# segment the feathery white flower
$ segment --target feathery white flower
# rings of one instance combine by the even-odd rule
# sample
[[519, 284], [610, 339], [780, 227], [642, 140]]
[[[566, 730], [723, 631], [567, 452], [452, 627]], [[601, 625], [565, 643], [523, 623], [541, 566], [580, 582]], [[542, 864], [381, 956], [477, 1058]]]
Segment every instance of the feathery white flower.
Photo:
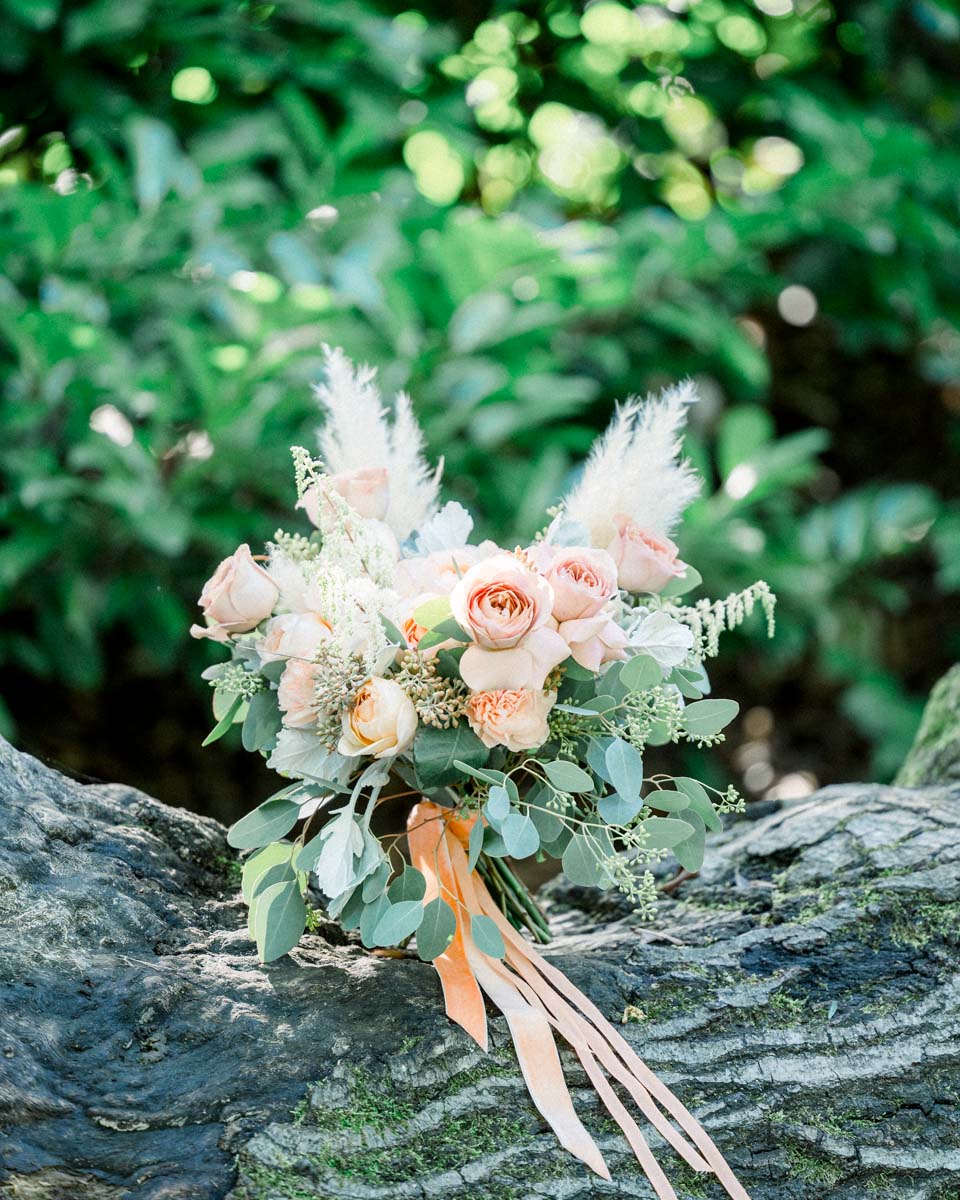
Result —
[[632, 398], [619, 406], [605, 434], [595, 443], [580, 480], [564, 505], [564, 519], [581, 523], [589, 531], [593, 545], [605, 546], [614, 535], [613, 514], [624, 513], [646, 531], [657, 534], [671, 534], [687, 506], [699, 493], [700, 481], [689, 461], [679, 459], [688, 406], [698, 399], [694, 385], [688, 380], [642, 402]]
[[388, 471], [389, 503], [385, 521], [400, 542], [427, 521], [436, 509], [441, 469], [431, 470], [424, 457], [423, 438], [406, 393], [398, 393], [394, 404], [392, 424], [376, 384], [376, 369], [366, 365], [354, 366], [341, 349], [324, 346], [326, 381], [316, 388], [316, 397], [326, 419], [317, 437], [326, 469], [331, 474], [383, 467]]

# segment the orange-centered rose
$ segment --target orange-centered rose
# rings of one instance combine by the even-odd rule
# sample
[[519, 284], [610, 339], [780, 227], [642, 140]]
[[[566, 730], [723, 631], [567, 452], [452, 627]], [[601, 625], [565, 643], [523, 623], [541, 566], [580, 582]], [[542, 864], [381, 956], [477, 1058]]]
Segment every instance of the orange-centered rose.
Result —
[[527, 689], [501, 690], [473, 693], [467, 703], [467, 715], [470, 726], [488, 748], [502, 745], [514, 752], [535, 749], [544, 743], [549, 737], [547, 718], [558, 693]]
[[322, 616], [314, 612], [284, 614], [274, 618], [268, 623], [264, 637], [257, 647], [264, 663], [287, 659], [313, 660], [319, 644], [329, 636], [332, 627]]
[[678, 559], [678, 548], [669, 538], [643, 530], [631, 519], [623, 514], [616, 514], [613, 519], [616, 532], [607, 549], [617, 566], [619, 587], [631, 592], [658, 592], [672, 579], [686, 574], [687, 564]]
[[348, 757], [367, 755], [377, 758], [387, 758], [401, 753], [409, 747], [417, 730], [418, 718], [414, 705], [398, 683], [379, 677], [372, 677], [357, 691], [352, 708], [342, 716], [342, 734], [337, 747], [339, 753]]
[[361, 518], [381, 520], [385, 517], [389, 503], [388, 471], [384, 468], [365, 468], [327, 476], [318, 487], [310, 487], [297, 503], [297, 508], [303, 508], [314, 525], [323, 530], [334, 521], [335, 511], [322, 492], [337, 493]]
[[296, 659], [291, 659], [287, 664], [281, 676], [278, 688], [278, 705], [283, 715], [282, 721], [284, 725], [293, 728], [305, 728], [314, 724], [317, 718], [315, 695], [315, 685], [318, 668], [314, 664]]

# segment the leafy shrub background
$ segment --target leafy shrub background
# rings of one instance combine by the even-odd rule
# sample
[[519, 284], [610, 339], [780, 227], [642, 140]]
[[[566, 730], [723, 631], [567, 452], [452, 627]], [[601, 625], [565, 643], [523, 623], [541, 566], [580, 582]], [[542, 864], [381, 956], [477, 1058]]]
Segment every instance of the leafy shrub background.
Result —
[[241, 541], [260, 542], [288, 517], [293, 485], [287, 446], [312, 440], [311, 390], [323, 341], [380, 365], [386, 385], [411, 389], [434, 454], [446, 454], [448, 492], [480, 510], [486, 534], [528, 536], [609, 417], [613, 399], [693, 374], [705, 393], [688, 442], [709, 483], [688, 521], [682, 544], [716, 594], [763, 575], [781, 595], [779, 638], [767, 648], [758, 623], [728, 657], [722, 687], [752, 705], [728, 764], [756, 797], [803, 769], [821, 781], [893, 773], [910, 740], [925, 690], [959, 650], [953, 610], [960, 581], [960, 515], [955, 500], [960, 441], [958, 152], [960, 20], [946, 4], [871, 2], [674, 0], [669, 4], [398, 6], [306, 0], [278, 4], [129, 0], [58, 6], [57, 0], [3, 0], [0, 166], [0, 477], [0, 634], [5, 728], [28, 747], [88, 773], [140, 782], [168, 799], [231, 817], [259, 794], [248, 762], [197, 749], [208, 720], [208, 698], [193, 681], [210, 650], [186, 639], [196, 595], [214, 563]]

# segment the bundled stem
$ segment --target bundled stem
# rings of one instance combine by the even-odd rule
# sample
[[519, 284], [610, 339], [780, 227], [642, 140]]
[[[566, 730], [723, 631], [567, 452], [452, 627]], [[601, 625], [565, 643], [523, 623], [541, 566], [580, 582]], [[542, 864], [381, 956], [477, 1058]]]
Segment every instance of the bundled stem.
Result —
[[534, 900], [527, 888], [501, 858], [491, 858], [482, 854], [477, 864], [477, 871], [495, 897], [503, 913], [515, 928], [528, 930], [539, 944], [548, 944], [552, 938], [546, 917]]

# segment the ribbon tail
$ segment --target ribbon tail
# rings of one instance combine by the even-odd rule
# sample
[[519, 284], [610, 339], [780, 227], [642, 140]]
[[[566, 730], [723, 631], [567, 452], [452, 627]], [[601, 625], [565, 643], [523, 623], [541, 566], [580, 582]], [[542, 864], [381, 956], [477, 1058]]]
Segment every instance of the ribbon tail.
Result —
[[[576, 1114], [563, 1074], [562, 1066], [548, 1019], [543, 1012], [525, 1001], [511, 975], [494, 960], [480, 952], [473, 943], [468, 932], [464, 937], [468, 959], [476, 977], [487, 996], [506, 1018], [524, 1079], [534, 1104], [564, 1147], [605, 1180], [612, 1177], [597, 1145]], [[450, 855], [464, 905], [469, 913], [480, 914], [480, 907], [462, 849], [451, 834]]]
[[447, 899], [456, 915], [456, 930], [450, 946], [433, 961], [441, 982], [447, 1016], [462, 1027], [477, 1043], [485, 1053], [488, 1048], [488, 1031], [483, 995], [467, 955], [459, 893], [451, 864], [443, 814], [445, 810], [427, 802], [421, 802], [411, 811], [407, 824], [407, 837], [412, 865], [422, 872], [426, 881], [425, 904], [437, 898]]
[[[585, 996], [555, 967], [546, 960], [507, 923], [489, 893], [484, 912], [495, 921], [514, 952], [513, 963], [517, 970], [521, 961], [529, 963], [541, 977], [576, 1008], [592, 1029], [589, 1043], [599, 1050], [598, 1037], [608, 1046], [600, 1055], [608, 1070], [626, 1086], [645, 1114], [695, 1170], [702, 1171], [706, 1168], [714, 1173], [732, 1200], [750, 1200], [749, 1196], [707, 1133], [677, 1097], [663, 1084], [589, 999]], [[659, 1112], [646, 1103], [651, 1096], [671, 1115], [696, 1148], [693, 1154]], [[610, 1048], [627, 1068], [625, 1074]]]

